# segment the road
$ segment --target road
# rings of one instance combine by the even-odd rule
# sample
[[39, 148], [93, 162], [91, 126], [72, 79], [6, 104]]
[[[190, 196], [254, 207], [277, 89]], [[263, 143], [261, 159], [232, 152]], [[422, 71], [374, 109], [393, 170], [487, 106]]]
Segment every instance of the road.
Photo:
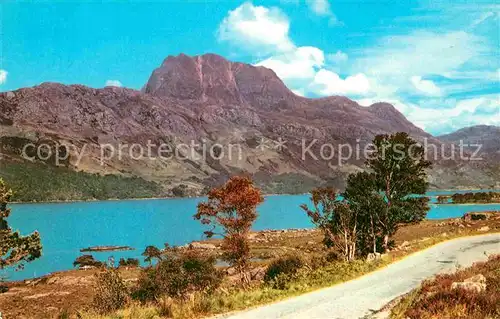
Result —
[[373, 310], [378, 310], [393, 299], [414, 289], [425, 279], [440, 273], [455, 270], [457, 266], [467, 267], [477, 261], [487, 260], [487, 255], [494, 254], [500, 254], [500, 234], [489, 234], [472, 237], [467, 237], [445, 242], [409, 256], [384, 268], [351, 281], [309, 293], [283, 301], [242, 312], [236, 313], [222, 317], [229, 319], [272, 319], [276, 318], [297, 319], [340, 319], [361, 318], [372, 313]]

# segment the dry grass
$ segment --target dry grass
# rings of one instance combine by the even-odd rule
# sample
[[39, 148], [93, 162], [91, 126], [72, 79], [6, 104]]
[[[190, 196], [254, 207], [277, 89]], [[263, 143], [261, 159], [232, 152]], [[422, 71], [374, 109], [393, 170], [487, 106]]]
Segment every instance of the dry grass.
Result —
[[[411, 225], [401, 228], [394, 238], [397, 247], [405, 241], [409, 244], [392, 251], [383, 260], [371, 264], [360, 261], [348, 265], [339, 262], [316, 265], [309, 264], [313, 271], [307, 269], [283, 290], [273, 289], [257, 282], [247, 290], [231, 288], [229, 284], [212, 296], [202, 295], [195, 295], [188, 301], [163, 300], [159, 305], [141, 305], [133, 304], [111, 316], [105, 317], [86, 312], [84, 318], [156, 318], [169, 313], [175, 318], [193, 318], [243, 309], [284, 299], [355, 278], [380, 268], [412, 253], [429, 247], [442, 241], [458, 237], [495, 232], [500, 231], [500, 220], [478, 221], [459, 227], [456, 220], [425, 221], [418, 225]], [[0, 304], [5, 318], [57, 318], [65, 310], [74, 317], [78, 310], [88, 308], [94, 295], [93, 284], [95, 271], [70, 271], [59, 273], [34, 283], [11, 283], [10, 287], [15, 288], [6, 294], [0, 294]], [[299, 255], [309, 261], [322, 254], [321, 233], [316, 231], [296, 232], [289, 231], [266, 235], [266, 241], [258, 240], [261, 234], [256, 234], [252, 246], [253, 257], [269, 257], [256, 263], [256, 266], [267, 264], [276, 257], [293, 254]], [[139, 273], [138, 269], [120, 269], [120, 274], [129, 285], [134, 285]], [[489, 231], [478, 231], [485, 226], [489, 227]]]
[[[491, 256], [487, 262], [476, 263], [471, 267], [461, 270], [453, 274], [438, 275], [435, 279], [424, 282], [420, 288], [407, 295], [392, 309], [391, 318], [398, 319], [402, 318], [419, 319], [475, 319], [500, 318], [500, 255]], [[481, 274], [486, 277], [486, 289], [480, 293], [461, 289], [452, 289], [451, 287], [453, 282], [462, 282], [466, 279]]]

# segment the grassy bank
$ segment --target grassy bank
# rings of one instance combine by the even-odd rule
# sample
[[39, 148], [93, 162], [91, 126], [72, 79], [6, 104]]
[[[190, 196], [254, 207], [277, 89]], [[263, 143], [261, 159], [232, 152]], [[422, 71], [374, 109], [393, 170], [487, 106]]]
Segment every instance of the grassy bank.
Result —
[[187, 301], [180, 301], [168, 299], [159, 305], [142, 305], [136, 302], [127, 308], [112, 315], [102, 316], [91, 311], [80, 313], [83, 319], [104, 319], [125, 318], [129, 319], [142, 318], [159, 318], [190, 319], [204, 317], [247, 309], [297, 296], [323, 288], [330, 287], [362, 276], [381, 269], [390, 264], [412, 254], [446, 241], [460, 236], [447, 236], [445, 237], [431, 238], [414, 245], [411, 249], [387, 254], [382, 259], [372, 262], [360, 260], [348, 263], [340, 262], [327, 263], [309, 267], [300, 273], [298, 277], [288, 283], [285, 289], [277, 289], [264, 285], [257, 286], [246, 290], [241, 289], [227, 290], [210, 295], [197, 294]]
[[[500, 255], [495, 256], [491, 256], [487, 262], [476, 263], [471, 267], [461, 270], [453, 274], [449, 274], [439, 275], [434, 279], [424, 282], [419, 289], [414, 290], [402, 298], [400, 302], [391, 310], [391, 318], [396, 319], [431, 319], [435, 318], [446, 319], [471, 319], [500, 318]], [[468, 282], [470, 288], [466, 289], [457, 287], [457, 283]], [[484, 285], [480, 283], [482, 275], [484, 278]]]
[[[252, 307], [274, 302], [347, 281], [383, 268], [393, 262], [441, 242], [454, 238], [500, 231], [500, 220], [496, 219], [477, 221], [466, 223], [458, 219], [424, 221], [417, 225], [409, 225], [401, 228], [394, 237], [395, 247], [381, 259], [371, 262], [360, 260], [350, 263], [329, 260], [327, 252], [321, 247], [322, 234], [316, 230], [265, 231], [252, 234], [251, 245], [252, 256], [260, 259], [252, 265], [255, 273], [264, 271], [270, 262], [284, 256], [299, 255], [306, 260], [306, 266], [302, 268], [296, 277], [286, 282], [280, 290], [259, 280], [254, 280], [248, 289], [241, 289], [234, 286], [235, 277], [228, 276], [220, 289], [212, 294], [196, 294], [187, 300], [174, 300], [166, 298], [157, 304], [141, 304], [132, 302], [125, 308], [112, 315], [102, 316], [92, 312], [92, 298], [94, 294], [93, 277], [97, 270], [77, 270], [58, 273], [30, 283], [10, 283], [11, 290], [6, 294], [0, 294], [0, 303], [6, 318], [16, 318], [35, 313], [39, 314], [38, 318], [55, 318], [65, 312], [72, 318], [77, 318], [78, 312], [82, 318], [128, 318], [132, 319], [169, 317], [176, 318], [197, 318], [246, 309]], [[137, 268], [120, 268], [120, 273], [129, 286], [134, 286], [140, 272]], [[216, 247], [214, 254], [219, 248], [219, 241], [208, 241]]]

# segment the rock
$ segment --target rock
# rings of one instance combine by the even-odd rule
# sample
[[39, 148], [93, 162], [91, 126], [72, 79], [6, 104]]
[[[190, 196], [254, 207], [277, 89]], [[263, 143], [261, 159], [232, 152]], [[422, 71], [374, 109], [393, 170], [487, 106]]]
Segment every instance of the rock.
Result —
[[487, 220], [499, 214], [499, 212], [497, 211], [487, 211], [483, 212], [471, 212], [464, 214], [463, 219], [466, 221], [472, 221]]
[[15, 93], [10, 91], [6, 93], [6, 98], [10, 100], [11, 99], [15, 98]]
[[452, 283], [451, 288], [452, 290], [457, 289], [463, 289], [469, 291], [473, 291], [477, 293], [479, 293], [483, 292], [486, 288], [486, 278], [481, 274], [479, 274], [464, 280], [464, 282], [456, 282]]
[[250, 275], [252, 280], [256, 280], [260, 281], [263, 280], [266, 272], [267, 267], [263, 266], [262, 267], [258, 267], [253, 269], [250, 271]]
[[443, 234], [442, 232], [441, 237], [447, 237], [448, 235], [446, 232], [444, 233]]
[[201, 249], [212, 250], [217, 248], [214, 244], [205, 243], [194, 242], [190, 244], [191, 247], [195, 249]]
[[80, 269], [78, 270], [89, 270], [97, 268], [94, 266], [86, 265], [78, 268]]
[[400, 248], [403, 248], [408, 246], [411, 244], [407, 241], [404, 241], [400, 246]]
[[472, 277], [465, 279], [464, 282], [472, 282], [481, 283], [486, 285], [487, 280], [486, 279], [484, 275], [480, 274], [479, 274]]
[[486, 226], [479, 228], [478, 231], [482, 232], [486, 232], [490, 230], [491, 229], [487, 226]]
[[227, 275], [230, 276], [236, 275], [237, 273], [236, 269], [232, 267], [228, 268], [226, 270]]

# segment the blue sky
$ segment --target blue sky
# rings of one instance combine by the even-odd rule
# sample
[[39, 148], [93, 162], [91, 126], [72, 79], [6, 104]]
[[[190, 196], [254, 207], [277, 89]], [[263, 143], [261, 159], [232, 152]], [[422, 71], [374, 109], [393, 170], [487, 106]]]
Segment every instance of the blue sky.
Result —
[[8, 1], [0, 4], [1, 31], [0, 42], [0, 91], [13, 90], [46, 82], [77, 83], [95, 87], [115, 85], [139, 89], [144, 85], [152, 71], [167, 55], [216, 53], [232, 60], [271, 67], [296, 94], [314, 97], [333, 95], [346, 95], [367, 107], [378, 100], [392, 103], [415, 124], [434, 134], [446, 133], [462, 127], [479, 124], [500, 125], [500, 5], [485, 1], [349, 0], [213, 1], [177, 1], [159, 2], [84, 2], [41, 1], [37, 3]]

